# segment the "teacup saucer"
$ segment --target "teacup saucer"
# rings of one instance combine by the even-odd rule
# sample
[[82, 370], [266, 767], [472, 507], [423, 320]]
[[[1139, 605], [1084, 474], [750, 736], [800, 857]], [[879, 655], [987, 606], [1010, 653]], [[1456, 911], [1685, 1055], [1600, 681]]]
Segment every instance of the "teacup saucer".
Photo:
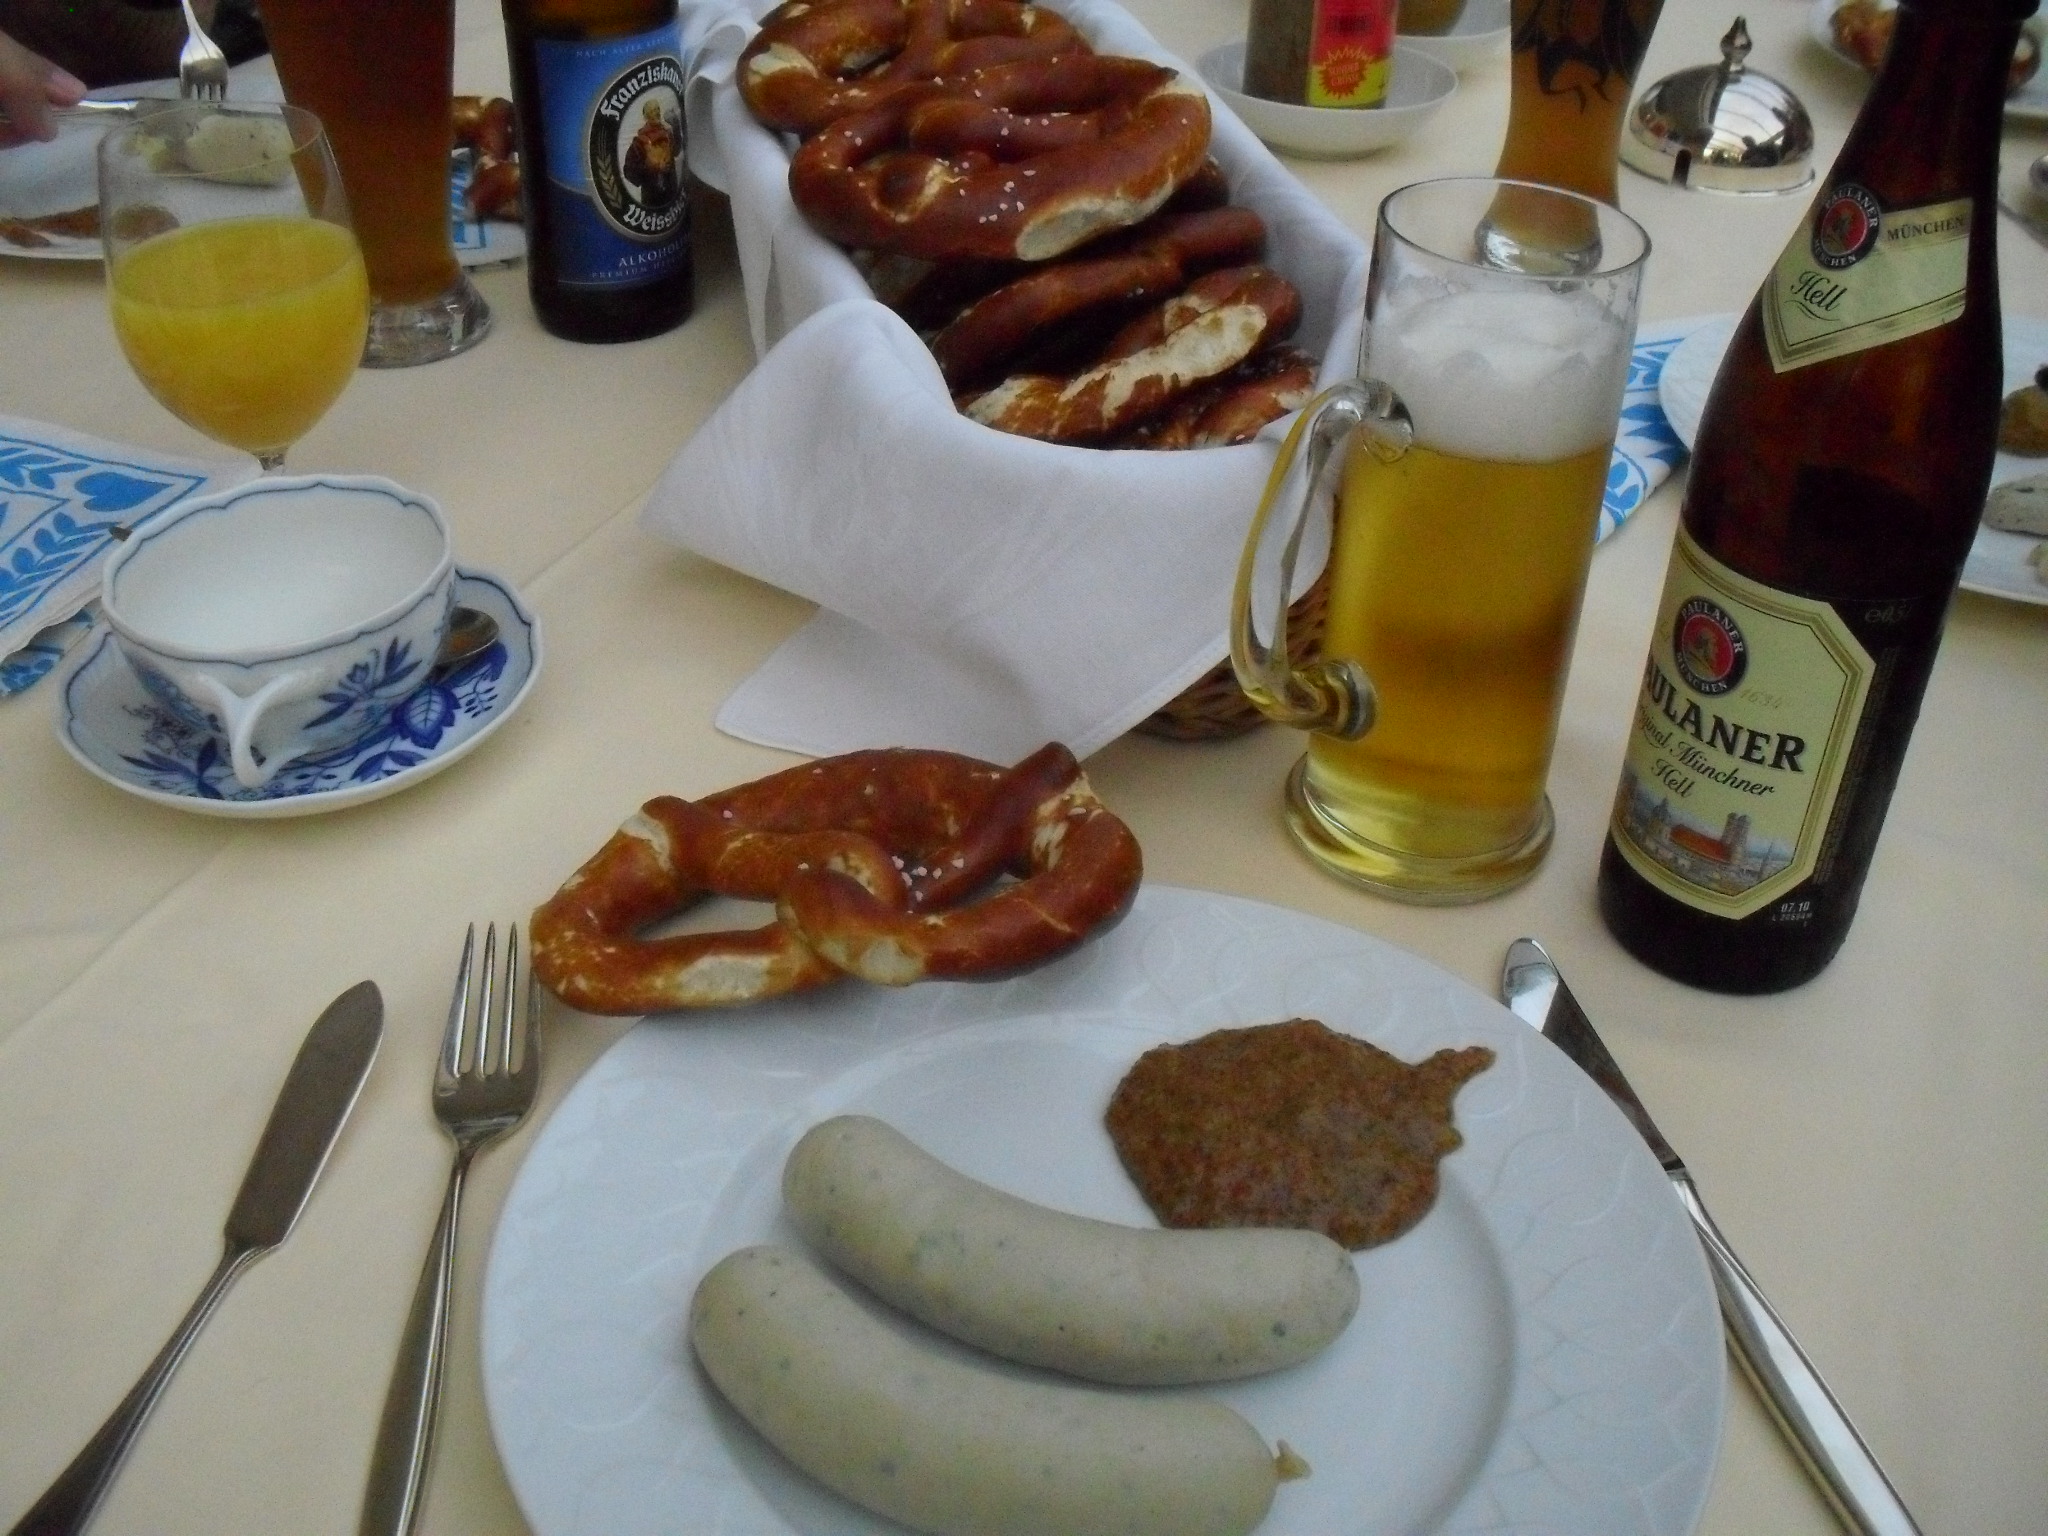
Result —
[[64, 675], [58, 692], [57, 735], [81, 766], [117, 788], [174, 809], [218, 817], [262, 819], [321, 814], [385, 797], [439, 772], [477, 747], [520, 707], [542, 667], [540, 625], [507, 583], [483, 571], [456, 568], [455, 602], [487, 612], [500, 626], [496, 643], [398, 705], [384, 728], [345, 749], [289, 764], [263, 789], [249, 790], [235, 781], [220, 741], [175, 719], [149, 697], [107, 630], [80, 647], [82, 658]]

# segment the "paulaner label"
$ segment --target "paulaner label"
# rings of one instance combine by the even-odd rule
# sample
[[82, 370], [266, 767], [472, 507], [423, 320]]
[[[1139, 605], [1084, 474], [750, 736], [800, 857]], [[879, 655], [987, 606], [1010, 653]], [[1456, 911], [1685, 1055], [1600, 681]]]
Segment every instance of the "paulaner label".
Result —
[[1873, 659], [1827, 604], [1786, 594], [1749, 580], [1711, 558], [1681, 529], [1673, 552], [1612, 820], [1615, 842], [1628, 862], [1656, 887], [1698, 909], [1735, 919], [1760, 910], [1809, 877], [1816, 867], [1874, 671]]
[[1773, 369], [1780, 373], [1936, 328], [1963, 315], [1973, 206], [1969, 198], [1901, 210], [1885, 210], [1873, 194], [1854, 182], [1837, 185], [1816, 208], [1811, 226], [1797, 231], [1768, 276], [1762, 314]]

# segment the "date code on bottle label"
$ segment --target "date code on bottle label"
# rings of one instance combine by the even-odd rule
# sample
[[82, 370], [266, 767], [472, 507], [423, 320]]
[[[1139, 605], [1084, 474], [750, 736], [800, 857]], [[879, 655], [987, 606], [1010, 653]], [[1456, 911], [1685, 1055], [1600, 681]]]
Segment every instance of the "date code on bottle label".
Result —
[[1612, 819], [1616, 844], [1629, 863], [1653, 885], [1689, 905], [1733, 920], [1757, 912], [1814, 872], [1874, 671], [1873, 659], [1827, 604], [1775, 591], [1742, 577], [1708, 555], [1681, 530], [1673, 552]]

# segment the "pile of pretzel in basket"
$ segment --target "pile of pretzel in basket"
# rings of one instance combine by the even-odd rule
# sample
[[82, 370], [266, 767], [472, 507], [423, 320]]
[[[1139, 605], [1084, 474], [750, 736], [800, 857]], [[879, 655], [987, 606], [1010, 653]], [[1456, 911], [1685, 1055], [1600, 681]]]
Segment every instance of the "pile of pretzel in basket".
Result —
[[1046, 8], [1013, 0], [790, 0], [770, 13], [738, 62], [737, 89], [762, 124], [800, 137], [789, 168], [792, 199], [815, 228], [853, 252], [877, 294], [927, 340], [962, 412], [990, 427], [1051, 442], [1117, 447], [1187, 448], [1242, 442], [1313, 394], [1315, 361], [1284, 343], [1300, 321], [1299, 292], [1262, 263], [1267, 232], [1255, 211], [1228, 205], [1227, 177], [1208, 153], [1211, 114], [1201, 87], [1152, 62], [1095, 54], [1069, 24]]

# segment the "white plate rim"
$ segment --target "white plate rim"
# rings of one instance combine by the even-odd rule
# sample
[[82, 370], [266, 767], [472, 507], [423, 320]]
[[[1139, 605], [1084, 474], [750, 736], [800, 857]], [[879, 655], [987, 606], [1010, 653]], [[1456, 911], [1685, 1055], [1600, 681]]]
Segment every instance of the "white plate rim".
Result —
[[[2035, 125], [2048, 124], [2048, 57], [2044, 59], [2022, 91], [2006, 99], [2004, 111], [2007, 121]], [[1847, 0], [1812, 0], [1808, 14], [1808, 32], [1813, 41], [1831, 55], [1868, 76], [1861, 62], [1835, 42], [1831, 24], [1834, 14]], [[2048, 19], [2037, 15], [2022, 24], [2048, 53]]]
[[63, 664], [56, 680], [55, 736], [74, 761], [98, 779], [130, 795], [185, 813], [234, 820], [275, 820], [331, 813], [385, 798], [440, 773], [480, 747], [524, 704], [543, 670], [542, 627], [511, 583], [489, 571], [457, 564], [456, 597], [499, 610], [502, 638], [517, 648], [525, 666], [525, 675], [476, 730], [395, 774], [361, 785], [258, 800], [217, 800], [171, 793], [128, 779], [98, 762], [80, 740], [71, 698], [73, 684], [94, 666], [124, 666], [117, 653], [102, 661], [115, 642], [110, 629], [88, 636]]
[[1397, 41], [1432, 56], [1460, 73], [1487, 63], [1506, 60], [1511, 29], [1509, 0], [1469, 0], [1459, 22], [1450, 32], [1442, 34], [1419, 34], [1397, 33]]
[[[1690, 454], [1713, 377], [1739, 317], [1732, 313], [1707, 317], [1666, 357], [1659, 383], [1659, 401], [1675, 434]], [[2048, 606], [2048, 584], [2034, 578], [2025, 562], [2036, 539], [1978, 525], [1959, 585], [1965, 591], [2033, 606]], [[2048, 358], [2048, 321], [2006, 314], [2003, 319], [2006, 366], [2005, 393], [2021, 387]], [[2000, 453], [1994, 463], [1992, 485], [2048, 470], [2048, 462]], [[1672, 378], [1675, 364], [1682, 388], [1667, 395], [1663, 386]], [[2034, 359], [2022, 367], [2018, 359]]]
[[[536, 1536], [628, 1536], [673, 1526], [680, 1507], [699, 1536], [795, 1531], [724, 1451], [714, 1394], [687, 1363], [681, 1323], [695, 1278], [728, 1247], [817, 1104], [861, 1108], [864, 1078], [995, 1019], [1055, 1019], [1071, 1029], [1171, 1016], [1180, 1033], [1305, 1013], [1355, 1027], [1410, 1060], [1442, 1044], [1490, 1044], [1501, 1058], [1462, 1092], [1457, 1113], [1468, 1144], [1445, 1161], [1446, 1198], [1470, 1198], [1528, 1245], [1503, 1261], [1515, 1297], [1510, 1401], [1480, 1470], [1421, 1528], [1446, 1536], [1551, 1528], [1686, 1536], [1702, 1512], [1720, 1442], [1726, 1381], [1721, 1325], [1702, 1255], [1657, 1163], [1605, 1096], [1545, 1041], [1498, 1005], [1432, 965], [1356, 930], [1243, 898], [1147, 884], [1123, 925], [1065, 961], [1001, 984], [930, 984], [902, 991], [848, 987], [722, 1015], [642, 1021], [583, 1075], [533, 1141], [499, 1218], [483, 1287], [484, 1394], [503, 1465]], [[784, 1486], [808, 1482], [756, 1447], [756, 1469], [775, 1461]], [[1262, 1531], [1292, 1532], [1281, 1502]], [[568, 1381], [550, 1352], [575, 1361]], [[621, 1156], [642, 1136], [649, 1156]], [[1546, 1193], [1528, 1205], [1532, 1175]]]

